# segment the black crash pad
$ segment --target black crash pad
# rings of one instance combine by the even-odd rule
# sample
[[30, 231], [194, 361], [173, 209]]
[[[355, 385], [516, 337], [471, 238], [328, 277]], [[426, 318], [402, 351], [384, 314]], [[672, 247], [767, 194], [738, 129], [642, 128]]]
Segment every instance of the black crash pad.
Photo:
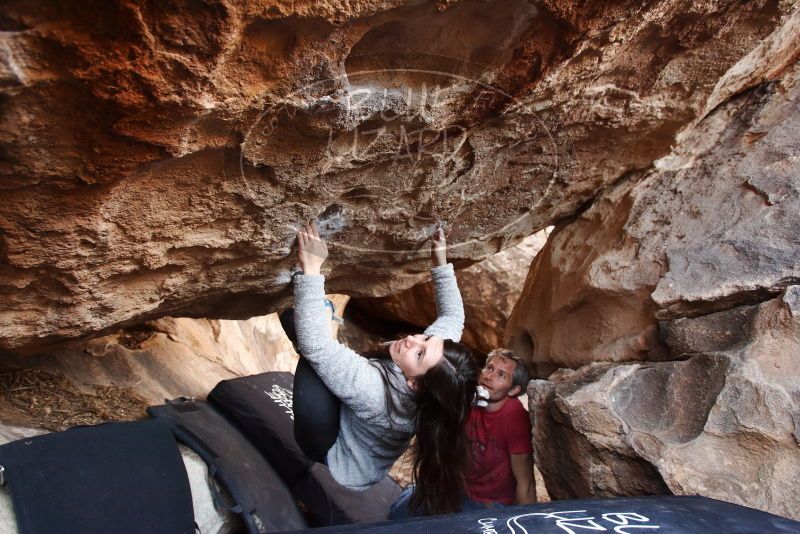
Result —
[[114, 423], [85, 427], [18, 440], [0, 447], [0, 460], [12, 499], [20, 534], [142, 534], [166, 534], [195, 533], [195, 527], [189, 481], [178, 447], [168, 425], [158, 421], [145, 420], [125, 423]]
[[292, 401], [293, 374], [281, 372], [271, 372], [241, 378], [222, 381], [217, 384], [208, 395], [208, 401], [218, 408], [240, 426], [288, 484], [293, 485], [306, 476], [314, 462], [306, 456], [299, 447], [293, 437], [293, 424]]
[[[307, 524], [290, 491], [279, 476], [259, 452], [237, 428], [212, 406], [205, 402], [185, 399], [177, 399], [164, 405], [147, 408], [148, 414], [169, 424], [178, 440], [200, 455], [209, 467], [209, 473], [235, 502], [230, 511], [240, 516], [251, 534], [306, 528]], [[224, 502], [224, 498], [218, 495], [217, 500]]]
[[328, 468], [307, 458], [294, 440], [292, 402], [293, 374], [281, 372], [272, 372], [219, 382], [207, 398], [241, 426], [254, 443], [289, 485], [295, 495], [303, 504], [319, 526], [386, 520], [391, 505], [401, 493], [401, 489], [391, 478], [386, 477], [370, 489], [363, 491], [354, 491], [340, 485], [332, 477]]
[[362, 525], [350, 525], [319, 529], [314, 532], [320, 534], [365, 532], [383, 534], [459, 533], [492, 534], [582, 534], [586, 533], [633, 534], [656, 533], [686, 534], [800, 534], [800, 523], [767, 513], [734, 504], [696, 496], [658, 496], [650, 497], [558, 501], [535, 505], [515, 506], [497, 510], [476, 511], [450, 515]]

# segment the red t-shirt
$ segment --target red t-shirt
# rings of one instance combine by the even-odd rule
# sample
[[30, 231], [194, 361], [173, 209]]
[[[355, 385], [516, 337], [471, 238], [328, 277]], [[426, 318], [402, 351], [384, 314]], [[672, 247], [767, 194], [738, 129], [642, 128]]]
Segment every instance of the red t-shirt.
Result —
[[488, 502], [498, 502], [504, 504], [513, 504], [516, 496], [516, 484], [511, 467], [510, 454], [527, 454], [532, 453], [530, 416], [517, 398], [507, 400], [501, 409], [492, 413], [476, 406], [471, 409], [467, 425], [467, 434], [471, 442], [471, 460], [467, 478], [467, 494], [470, 500]]

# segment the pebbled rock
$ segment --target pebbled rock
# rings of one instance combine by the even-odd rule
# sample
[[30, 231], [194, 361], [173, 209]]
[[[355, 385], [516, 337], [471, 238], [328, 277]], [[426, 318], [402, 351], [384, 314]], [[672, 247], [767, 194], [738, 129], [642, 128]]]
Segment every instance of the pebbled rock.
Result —
[[439, 223], [449, 225], [454, 259], [465, 265], [517, 244], [524, 237], [574, 213], [601, 189], [669, 152], [679, 129], [699, 116], [721, 76], [775, 28], [791, 3], [774, 0], [739, 2], [664, 0], [650, 3], [569, 1], [407, 2], [180, 2], [130, 3], [119, 0], [71, 6], [55, 1], [13, 3], [3, 13], [0, 49], [1, 130], [0, 209], [0, 348], [31, 352], [48, 343], [106, 332], [166, 316], [242, 319], [275, 311], [285, 303], [292, 264], [289, 249], [296, 222], [320, 216], [332, 249], [329, 290], [359, 296], [382, 296], [410, 287], [424, 278], [422, 243]]

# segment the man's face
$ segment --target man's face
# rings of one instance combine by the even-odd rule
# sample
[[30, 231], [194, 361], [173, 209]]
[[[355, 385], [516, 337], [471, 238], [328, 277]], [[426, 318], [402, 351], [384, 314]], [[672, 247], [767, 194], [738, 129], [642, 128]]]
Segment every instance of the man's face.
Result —
[[496, 356], [487, 362], [481, 373], [479, 381], [480, 385], [487, 389], [489, 393], [489, 402], [495, 402], [500, 401], [511, 393], [512, 396], [518, 393], [519, 388], [512, 385], [512, 379], [513, 373], [516, 367], [516, 362], [501, 356]]

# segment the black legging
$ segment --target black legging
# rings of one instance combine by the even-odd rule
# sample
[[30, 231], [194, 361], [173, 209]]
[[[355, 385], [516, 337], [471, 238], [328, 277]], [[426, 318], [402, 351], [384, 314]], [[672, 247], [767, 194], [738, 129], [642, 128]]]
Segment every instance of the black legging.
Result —
[[298, 363], [294, 378], [293, 394], [294, 436], [299, 446], [308, 457], [320, 463], [325, 463], [326, 454], [337, 438], [339, 427], [339, 417], [341, 400], [328, 389], [305, 358], [301, 356]]

